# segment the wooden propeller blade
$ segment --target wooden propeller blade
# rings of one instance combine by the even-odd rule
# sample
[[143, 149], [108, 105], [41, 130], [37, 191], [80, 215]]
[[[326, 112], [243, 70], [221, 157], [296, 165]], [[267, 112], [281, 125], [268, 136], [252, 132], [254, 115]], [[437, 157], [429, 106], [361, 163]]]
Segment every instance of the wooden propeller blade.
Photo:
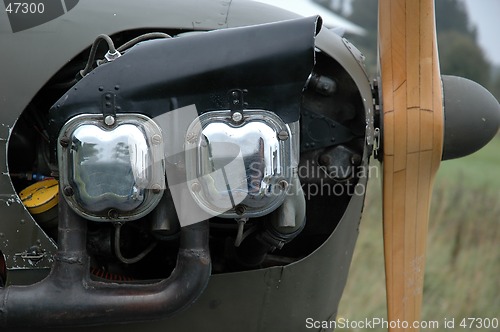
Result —
[[408, 322], [408, 328], [390, 329], [391, 331], [414, 330], [413, 322], [420, 322], [430, 202], [434, 178], [441, 160], [443, 143], [443, 101], [437, 49], [433, 0], [379, 0], [379, 48], [383, 112], [383, 200], [384, 246], [388, 310], [388, 322]]

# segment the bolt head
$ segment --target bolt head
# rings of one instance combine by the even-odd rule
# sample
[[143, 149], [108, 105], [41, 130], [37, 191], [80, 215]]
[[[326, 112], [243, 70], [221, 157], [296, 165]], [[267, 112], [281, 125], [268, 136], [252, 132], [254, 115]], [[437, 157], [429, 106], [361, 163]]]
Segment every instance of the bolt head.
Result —
[[61, 138], [59, 142], [62, 147], [68, 147], [69, 145], [70, 139], [67, 137], [65, 136]]
[[115, 118], [113, 116], [109, 115], [104, 118], [104, 122], [107, 126], [111, 126], [115, 124]]
[[235, 210], [236, 214], [241, 215], [243, 215], [245, 213], [246, 209], [247, 208], [243, 205], [237, 205], [235, 208]]
[[239, 122], [243, 119], [243, 115], [239, 112], [234, 112], [232, 115], [232, 120], [235, 122]]
[[119, 214], [117, 210], [113, 209], [110, 209], [108, 212], [108, 217], [111, 219], [115, 219], [119, 218]]
[[161, 191], [161, 186], [159, 184], [155, 184], [151, 186], [153, 187], [151, 188], [153, 193], [155, 194], [159, 194]]
[[64, 187], [63, 190], [64, 195], [69, 196], [73, 196], [74, 192], [73, 188], [69, 185], [68, 185]]

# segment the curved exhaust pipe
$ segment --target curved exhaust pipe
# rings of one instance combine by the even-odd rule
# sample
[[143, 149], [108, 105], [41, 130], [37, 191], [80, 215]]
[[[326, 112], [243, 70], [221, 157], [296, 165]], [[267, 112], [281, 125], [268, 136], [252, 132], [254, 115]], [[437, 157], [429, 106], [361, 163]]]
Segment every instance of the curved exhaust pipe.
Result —
[[195, 301], [206, 287], [211, 273], [211, 264], [208, 243], [208, 220], [181, 228], [181, 238], [176, 267], [169, 278], [151, 284], [126, 284], [108, 283], [91, 280], [89, 274], [89, 257], [86, 250], [86, 221], [71, 210], [63, 198], [59, 203], [60, 224], [59, 229], [59, 247], [51, 273], [41, 282], [27, 286], [10, 286], [0, 289], [0, 327], [57, 327], [106, 324], [153, 320], [167, 317], [187, 307]]

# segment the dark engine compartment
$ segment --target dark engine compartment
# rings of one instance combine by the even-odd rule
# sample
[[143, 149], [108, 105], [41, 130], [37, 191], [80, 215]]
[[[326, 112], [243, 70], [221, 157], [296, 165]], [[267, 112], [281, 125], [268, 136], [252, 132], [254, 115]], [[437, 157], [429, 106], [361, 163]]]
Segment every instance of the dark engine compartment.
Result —
[[[279, 249], [260, 239], [271, 219], [271, 215], [248, 219], [240, 231], [240, 246], [234, 246], [238, 236], [239, 223], [229, 219], [215, 217], [209, 220], [210, 234], [209, 243], [213, 274], [250, 270], [273, 266], [284, 266], [306, 257], [324, 243], [334, 230], [341, 219], [353, 194], [361, 171], [363, 151], [365, 144], [365, 111], [359, 91], [349, 73], [333, 59], [318, 49], [313, 50], [313, 56], [303, 60], [308, 47], [297, 47], [295, 51], [289, 49], [279, 59], [272, 53], [254, 61], [235, 56], [233, 65], [226, 66], [223, 73], [208, 69], [205, 76], [192, 78], [188, 73], [161, 86], [154, 84], [143, 84], [140, 77], [131, 78], [123, 71], [116, 71], [118, 76], [110, 77], [106, 71], [91, 72], [93, 80], [83, 80], [75, 85], [75, 78], [87, 62], [89, 49], [85, 50], [63, 67], [39, 92], [19, 119], [11, 134], [8, 152], [8, 161], [12, 182], [18, 193], [41, 179], [59, 177], [56, 151], [58, 130], [67, 120], [80, 113], [101, 112], [103, 92], [110, 91], [116, 94], [115, 101], [122, 111], [151, 112], [150, 116], [176, 108], [195, 103], [200, 112], [228, 108], [227, 93], [236, 89], [245, 90], [245, 108], [272, 109], [289, 124], [300, 119], [300, 160], [298, 166], [298, 174], [306, 203], [306, 222], [302, 229]], [[160, 203], [153, 212], [137, 220], [127, 222], [120, 226], [120, 236], [116, 237], [116, 227], [111, 223], [88, 221], [86, 248], [91, 258], [91, 275], [94, 280], [132, 283], [136, 281], [167, 278], [175, 268], [179, 245], [180, 226], [175, 222], [159, 230], [155, 228], [155, 215], [171, 216], [175, 211], [167, 189]], [[57, 243], [57, 223], [44, 222], [39, 214], [33, 216], [49, 236]], [[150, 31], [127, 31], [111, 37], [118, 45]], [[123, 62], [137, 53], [138, 59], [147, 53], [152, 57], [146, 61], [159, 61], [154, 51], [138, 54], [143, 43], [124, 52]], [[189, 44], [189, 37], [175, 37], [179, 45], [174, 56], [182, 63], [182, 44]], [[92, 91], [71, 95], [64, 103], [74, 103], [75, 107], [68, 107], [60, 102], [69, 90]], [[200, 33], [196, 35], [198, 42], [214, 43], [209, 34]], [[96, 50], [97, 58], [102, 59], [107, 49], [102, 45]], [[314, 69], [306, 82], [298, 79], [309, 74], [309, 67]], [[174, 36], [185, 31], [160, 31]], [[224, 45], [212, 44], [208, 49], [223, 49]], [[144, 82], [151, 78], [152, 71], [144, 74]], [[269, 63], [262, 63], [266, 56], [274, 60]], [[285, 72], [281, 69], [294, 67], [294, 71]], [[169, 39], [150, 44], [170, 43]], [[117, 67], [116, 63], [103, 64], [102, 68], [113, 65]], [[180, 64], [166, 63], [174, 68]], [[91, 89], [89, 85], [102, 81]], [[129, 262], [125, 258], [140, 258]], [[122, 257], [117, 257], [117, 246]]]

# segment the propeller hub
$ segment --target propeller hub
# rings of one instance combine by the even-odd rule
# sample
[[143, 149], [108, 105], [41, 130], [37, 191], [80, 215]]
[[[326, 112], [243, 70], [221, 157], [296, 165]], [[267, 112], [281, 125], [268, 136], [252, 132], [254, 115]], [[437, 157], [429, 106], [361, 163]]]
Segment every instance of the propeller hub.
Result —
[[442, 160], [452, 159], [462, 157], [473, 153], [485, 146], [497, 133], [500, 126], [500, 105], [496, 98], [487, 90], [476, 82], [460, 77], [442, 75], [444, 102], [444, 142]]

